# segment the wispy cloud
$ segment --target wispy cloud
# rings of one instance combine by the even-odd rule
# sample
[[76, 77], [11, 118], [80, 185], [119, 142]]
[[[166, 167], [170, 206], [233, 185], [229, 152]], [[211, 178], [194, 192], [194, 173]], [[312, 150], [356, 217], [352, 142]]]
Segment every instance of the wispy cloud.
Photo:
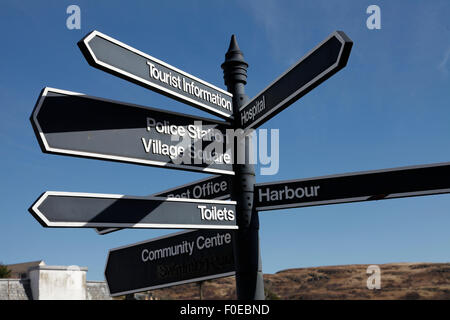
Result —
[[438, 70], [444, 74], [444, 75], [448, 75], [448, 63], [450, 59], [450, 47], [449, 47], [444, 55], [444, 56], [442, 60], [439, 64], [438, 66]]
[[[270, 47], [270, 53], [277, 62], [289, 66], [298, 60], [304, 54], [310, 51], [312, 47], [338, 27], [341, 28], [342, 23], [355, 20], [353, 13], [354, 6], [342, 6], [339, 2], [334, 3], [324, 0], [317, 0], [313, 2], [293, 0], [291, 1], [267, 0], [248, 0], [239, 2], [239, 4], [260, 27], [264, 34]], [[361, 15], [364, 17], [364, 11]]]
[[[276, 0], [251, 0], [239, 3], [261, 27], [270, 45], [270, 52], [275, 59], [283, 64], [290, 65], [298, 59], [298, 48], [302, 46], [302, 38], [294, 36], [299, 33], [299, 28], [298, 21], [292, 18], [292, 11], [296, 11], [298, 4], [282, 5]], [[295, 37], [295, 42], [291, 40]]]

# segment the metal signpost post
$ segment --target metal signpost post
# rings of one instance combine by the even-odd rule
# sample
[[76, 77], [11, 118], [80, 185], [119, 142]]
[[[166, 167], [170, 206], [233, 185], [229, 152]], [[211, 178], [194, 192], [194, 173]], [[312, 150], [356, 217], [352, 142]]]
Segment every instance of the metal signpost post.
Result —
[[[253, 207], [253, 191], [255, 180], [255, 174], [254, 165], [248, 163], [240, 164], [234, 163], [234, 169], [235, 173], [233, 185], [232, 199], [237, 202], [237, 221], [239, 229], [236, 233], [236, 237], [234, 249], [236, 272], [236, 288], [237, 298], [241, 300], [264, 300], [264, 286], [259, 243], [259, 221], [258, 214]], [[222, 65], [224, 72], [224, 79], [228, 89], [233, 95], [233, 104], [236, 110], [248, 100], [244, 87], [247, 82], [247, 69], [248, 65], [245, 61], [236, 41], [235, 35], [233, 35], [227, 52], [225, 56], [225, 61]], [[236, 144], [235, 155], [240, 154], [244, 154], [248, 160], [250, 146], [249, 139], [243, 138], [247, 141], [238, 141]]]

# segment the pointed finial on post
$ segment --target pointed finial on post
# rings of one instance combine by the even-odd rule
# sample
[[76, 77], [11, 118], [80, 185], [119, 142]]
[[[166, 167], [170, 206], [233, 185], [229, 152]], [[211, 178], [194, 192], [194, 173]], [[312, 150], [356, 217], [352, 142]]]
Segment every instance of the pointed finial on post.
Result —
[[233, 34], [231, 38], [230, 44], [228, 50], [225, 55], [225, 61], [221, 66], [224, 72], [224, 76], [225, 84], [230, 91], [231, 87], [237, 83], [242, 83], [245, 85], [247, 82], [247, 73], [248, 63], [244, 59], [243, 54], [238, 45], [235, 34]]

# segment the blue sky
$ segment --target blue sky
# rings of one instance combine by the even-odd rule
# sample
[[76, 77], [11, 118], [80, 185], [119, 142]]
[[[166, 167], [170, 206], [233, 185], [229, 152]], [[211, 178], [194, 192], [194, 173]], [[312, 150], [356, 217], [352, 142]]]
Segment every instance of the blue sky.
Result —
[[[2, 35], [0, 94], [0, 192], [0, 261], [7, 264], [42, 259], [49, 265], [77, 265], [89, 267], [88, 279], [101, 281], [108, 249], [164, 235], [178, 230], [126, 230], [100, 237], [92, 229], [45, 229], [26, 210], [45, 190], [139, 195], [146, 195], [206, 177], [205, 174], [46, 154], [42, 153], [29, 121], [30, 116], [41, 89], [46, 86], [122, 101], [202, 116], [209, 114], [90, 67], [75, 44], [91, 30], [98, 30], [217, 86], [224, 88], [221, 65], [233, 32], [249, 64], [246, 92], [250, 99], [335, 30], [342, 30], [355, 42], [347, 67], [261, 127], [280, 129], [280, 171], [274, 176], [257, 176], [257, 182], [264, 182], [450, 161], [450, 21], [450, 4], [447, 0], [421, 1], [270, 1], [15, 1], [3, 0], [0, 5], [0, 28]], [[380, 264], [390, 262], [448, 262], [450, 258], [450, 195], [433, 196], [262, 212], [260, 231], [263, 271], [271, 273], [287, 268], [345, 264]], [[66, 7], [75, 3], [81, 7], [81, 30], [66, 29]], [[376, 3], [381, 9], [381, 30], [369, 30], [366, 26], [366, 7]]]

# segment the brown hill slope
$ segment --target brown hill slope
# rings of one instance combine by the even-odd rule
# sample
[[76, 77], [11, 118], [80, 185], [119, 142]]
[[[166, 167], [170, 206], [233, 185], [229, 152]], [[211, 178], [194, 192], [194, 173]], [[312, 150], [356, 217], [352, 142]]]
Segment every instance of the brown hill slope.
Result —
[[[450, 263], [392, 263], [379, 265], [381, 272], [381, 288], [371, 290], [367, 289], [367, 280], [370, 275], [366, 273], [368, 265], [351, 265], [290, 269], [281, 271], [274, 274], [264, 274], [264, 280], [267, 299], [284, 299], [288, 300], [309, 299], [450, 299]], [[234, 277], [205, 281], [202, 285], [202, 291], [203, 299], [236, 299]], [[151, 291], [153, 297], [159, 299], [200, 299], [200, 290], [199, 282]]]

